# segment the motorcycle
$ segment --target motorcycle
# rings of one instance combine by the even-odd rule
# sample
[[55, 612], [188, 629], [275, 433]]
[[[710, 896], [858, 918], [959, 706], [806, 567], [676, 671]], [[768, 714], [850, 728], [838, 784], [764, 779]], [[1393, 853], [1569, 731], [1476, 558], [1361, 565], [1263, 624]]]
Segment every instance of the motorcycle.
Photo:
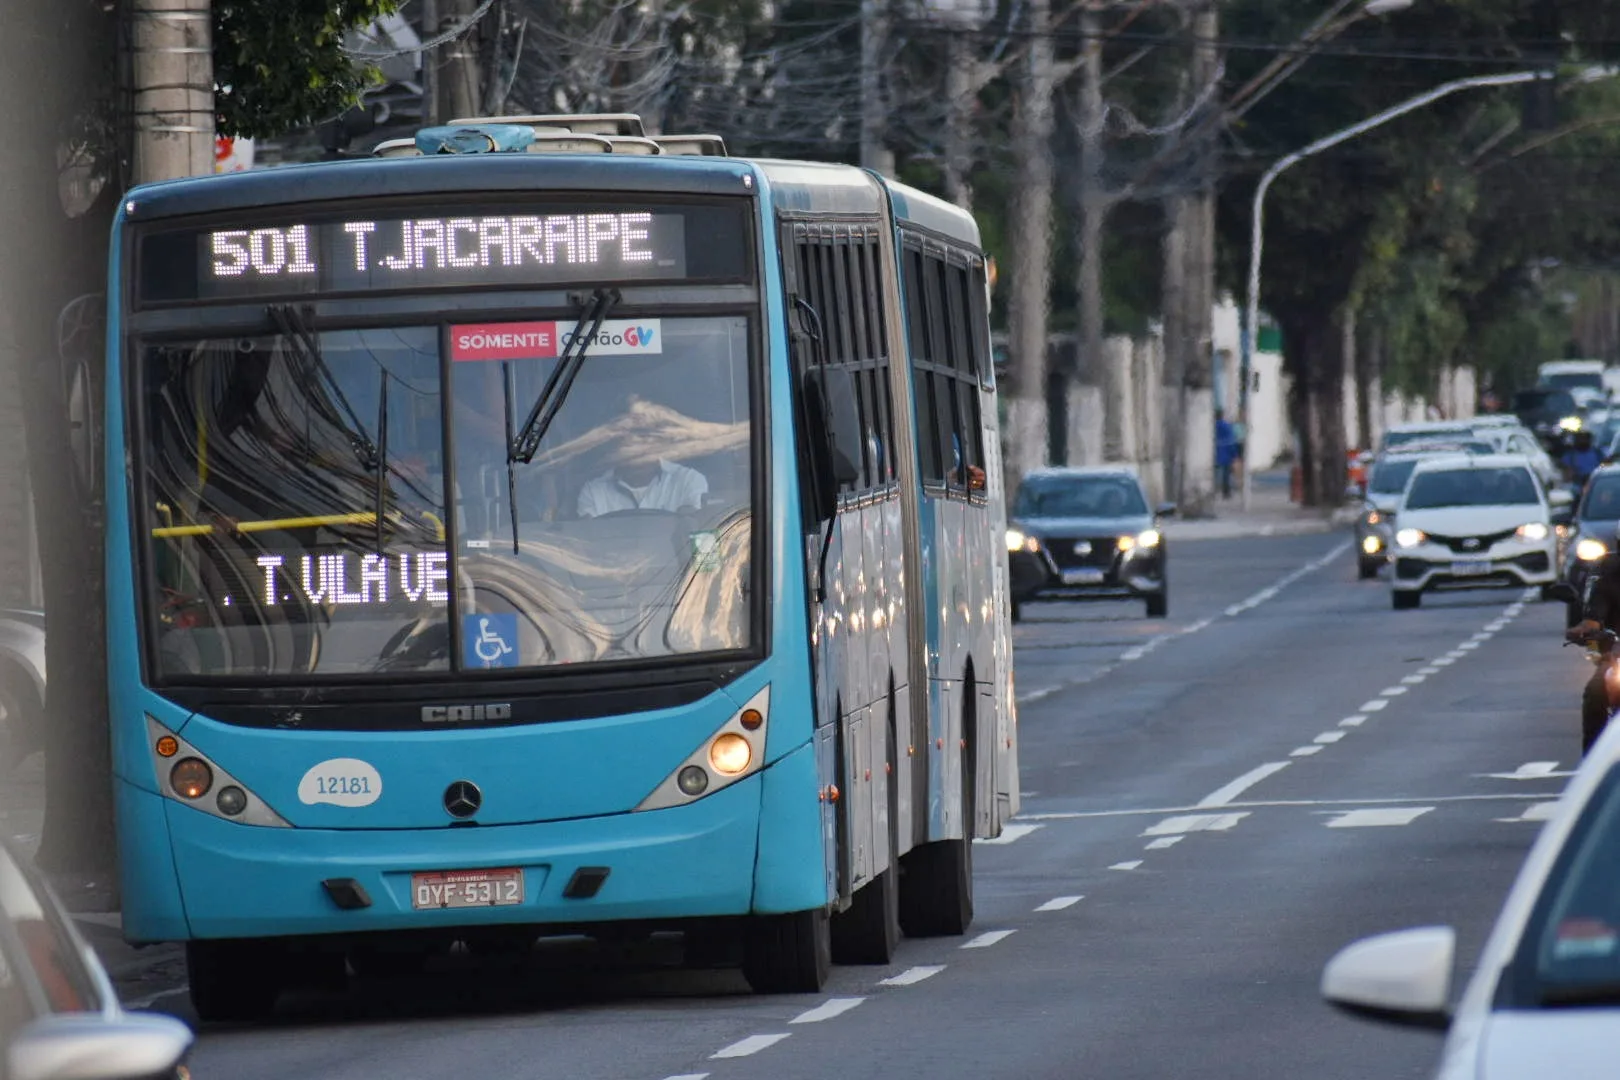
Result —
[[1578, 641], [1566, 641], [1565, 645], [1580, 645], [1585, 650], [1588, 660], [1601, 670], [1606, 694], [1607, 715], [1602, 727], [1595, 731], [1583, 731], [1583, 757], [1620, 711], [1620, 633], [1604, 628], [1583, 636]]

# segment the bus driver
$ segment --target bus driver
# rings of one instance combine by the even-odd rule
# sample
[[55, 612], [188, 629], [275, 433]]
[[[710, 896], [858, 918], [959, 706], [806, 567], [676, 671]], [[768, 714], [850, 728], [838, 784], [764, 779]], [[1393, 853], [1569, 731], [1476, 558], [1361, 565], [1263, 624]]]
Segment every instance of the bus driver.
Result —
[[708, 487], [707, 479], [695, 469], [661, 459], [620, 463], [584, 485], [578, 498], [578, 513], [583, 519], [620, 511], [640, 509], [674, 512], [700, 508]]

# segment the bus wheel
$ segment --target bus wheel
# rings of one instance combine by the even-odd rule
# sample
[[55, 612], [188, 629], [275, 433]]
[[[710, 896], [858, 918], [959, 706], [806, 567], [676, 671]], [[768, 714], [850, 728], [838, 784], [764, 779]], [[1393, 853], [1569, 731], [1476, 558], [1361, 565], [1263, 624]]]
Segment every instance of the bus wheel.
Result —
[[820, 991], [829, 976], [831, 963], [830, 923], [825, 910], [816, 909], [779, 915], [754, 916], [749, 919], [744, 944], [743, 975], [756, 993], [811, 993]]
[[855, 893], [850, 907], [832, 918], [832, 959], [841, 964], [889, 964], [895, 953], [900, 939], [898, 871], [898, 774], [896, 769], [897, 743], [892, 695], [886, 743], [887, 812], [890, 860], [889, 866]]
[[274, 949], [265, 942], [194, 940], [186, 943], [186, 953], [190, 999], [199, 1019], [205, 1022], [250, 1022], [265, 1018], [271, 1013], [282, 989], [282, 966]]
[[[975, 822], [973, 744], [969, 743], [968, 752], [963, 755], [961, 768], [962, 776], [963, 838], [935, 841], [914, 847], [901, 861], [899, 920], [905, 935], [913, 937], [964, 935], [973, 918], [972, 836]], [[973, 712], [971, 703], [964, 718], [964, 730], [973, 730]], [[967, 684], [970, 704], [973, 687], [971, 681]]]
[[348, 954], [349, 965], [357, 975], [363, 978], [388, 979], [419, 975], [426, 970], [432, 952], [425, 946], [418, 944], [368, 944], [352, 946]]

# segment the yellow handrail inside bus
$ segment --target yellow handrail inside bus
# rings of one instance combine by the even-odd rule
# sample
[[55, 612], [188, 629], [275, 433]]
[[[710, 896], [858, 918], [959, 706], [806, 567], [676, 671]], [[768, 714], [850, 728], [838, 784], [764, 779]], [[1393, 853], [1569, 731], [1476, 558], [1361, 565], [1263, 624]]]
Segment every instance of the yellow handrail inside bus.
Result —
[[[233, 532], [242, 533], [342, 525], [368, 525], [376, 523], [376, 515], [372, 511], [342, 514], [320, 515], [257, 521], [236, 522]], [[210, 535], [216, 531], [216, 526], [208, 524], [157, 527], [151, 531], [154, 538], [163, 538]]]

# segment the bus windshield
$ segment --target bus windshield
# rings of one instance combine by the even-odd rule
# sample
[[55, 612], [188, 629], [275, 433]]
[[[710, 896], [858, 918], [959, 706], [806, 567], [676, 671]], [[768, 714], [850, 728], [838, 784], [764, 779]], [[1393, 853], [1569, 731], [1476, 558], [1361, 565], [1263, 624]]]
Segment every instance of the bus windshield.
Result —
[[484, 670], [654, 659], [748, 649], [754, 639], [749, 614], [753, 508], [750, 327], [746, 316], [656, 318], [604, 321], [543, 439], [528, 462], [513, 453], [513, 437], [572, 335], [572, 322], [396, 327], [146, 343], [141, 350], [150, 630], [157, 676], [172, 679]]

